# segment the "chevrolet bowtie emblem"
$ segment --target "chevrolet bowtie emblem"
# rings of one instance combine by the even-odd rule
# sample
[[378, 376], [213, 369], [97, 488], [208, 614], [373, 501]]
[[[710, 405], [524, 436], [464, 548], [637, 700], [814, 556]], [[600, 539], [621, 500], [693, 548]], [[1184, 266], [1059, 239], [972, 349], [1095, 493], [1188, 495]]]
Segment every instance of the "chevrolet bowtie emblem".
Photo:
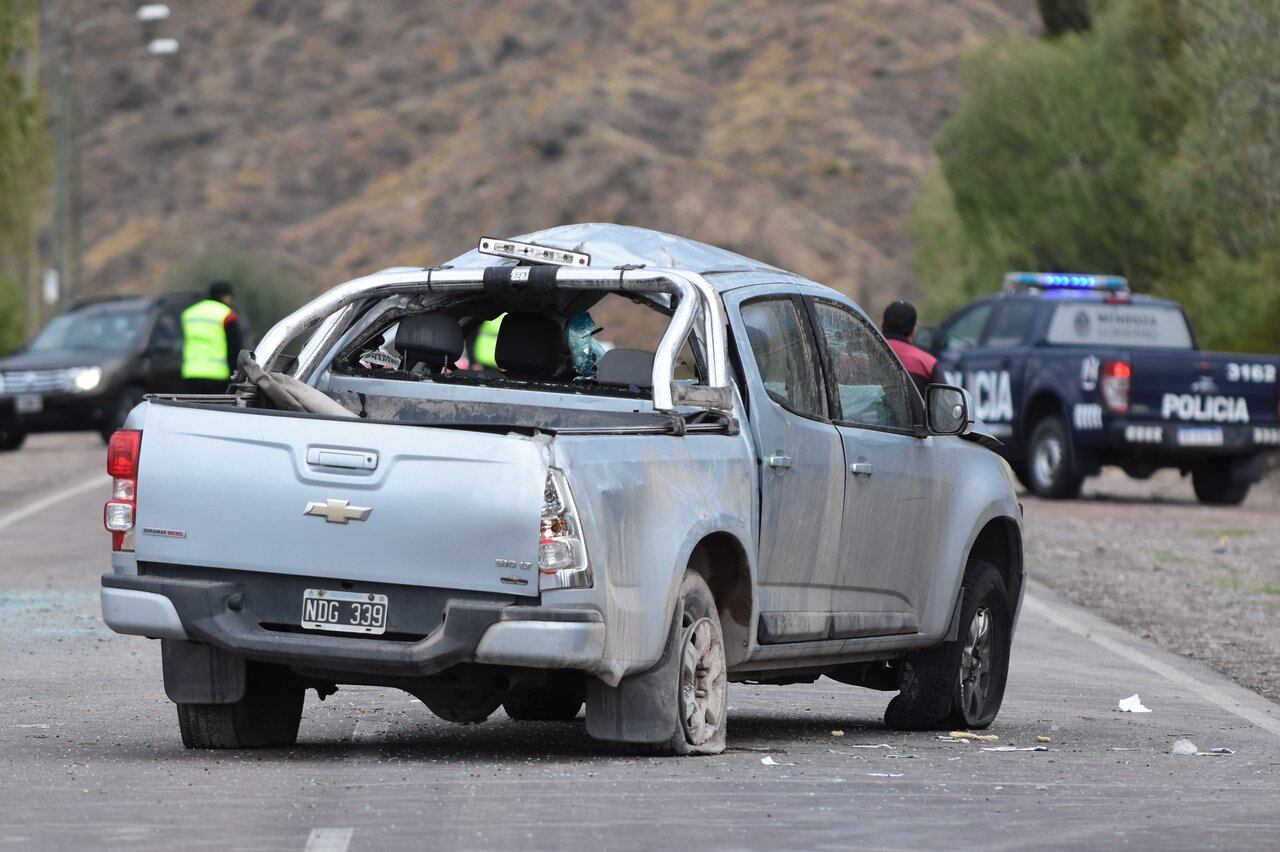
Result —
[[329, 499], [323, 502], [309, 502], [304, 510], [304, 515], [323, 517], [327, 523], [346, 524], [350, 521], [366, 521], [373, 509], [369, 507], [349, 506], [349, 501]]

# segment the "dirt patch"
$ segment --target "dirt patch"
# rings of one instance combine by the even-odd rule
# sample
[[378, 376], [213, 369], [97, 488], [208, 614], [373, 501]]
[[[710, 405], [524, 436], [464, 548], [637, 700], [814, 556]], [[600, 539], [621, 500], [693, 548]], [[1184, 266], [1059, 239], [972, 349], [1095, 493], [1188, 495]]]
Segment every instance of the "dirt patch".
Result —
[[1086, 485], [1084, 498], [1077, 501], [1043, 501], [1025, 494], [1028, 564], [1035, 577], [1075, 602], [1174, 651], [1204, 661], [1236, 681], [1275, 701], [1280, 701], [1280, 478], [1274, 475], [1256, 487], [1244, 505], [1232, 509], [1197, 505], [1189, 480], [1167, 471], [1141, 483], [1112, 470]]

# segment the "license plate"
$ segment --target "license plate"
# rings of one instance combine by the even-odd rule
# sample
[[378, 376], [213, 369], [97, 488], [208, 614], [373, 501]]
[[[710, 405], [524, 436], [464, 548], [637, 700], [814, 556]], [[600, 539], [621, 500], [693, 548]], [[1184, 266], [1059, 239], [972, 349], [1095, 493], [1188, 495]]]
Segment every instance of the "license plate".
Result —
[[43, 399], [41, 395], [37, 394], [25, 394], [19, 395], [15, 398], [15, 411], [19, 414], [33, 414], [40, 413], [43, 409]]
[[315, 589], [306, 589], [303, 593], [301, 626], [306, 629], [378, 635], [385, 633], [388, 608], [388, 600], [385, 595]]
[[1218, 447], [1224, 444], [1222, 427], [1210, 426], [1203, 427], [1180, 427], [1177, 433], [1177, 442], [1179, 446], [1196, 447]]

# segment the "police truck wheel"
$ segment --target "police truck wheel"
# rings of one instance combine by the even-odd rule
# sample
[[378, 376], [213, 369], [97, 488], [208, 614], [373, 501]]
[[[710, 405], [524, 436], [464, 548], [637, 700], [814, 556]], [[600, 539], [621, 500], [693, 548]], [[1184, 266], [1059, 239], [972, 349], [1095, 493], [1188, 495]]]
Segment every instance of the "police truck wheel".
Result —
[[26, 433], [21, 431], [0, 429], [0, 452], [19, 450], [26, 438]]
[[1052, 499], [1069, 499], [1079, 496], [1083, 478], [1074, 472], [1069, 433], [1064, 423], [1056, 417], [1047, 417], [1038, 422], [1032, 431], [1029, 456], [1027, 464], [1030, 490], [1037, 496]]
[[884, 719], [887, 727], [905, 730], [944, 728], [986, 728], [996, 717], [1001, 705], [1009, 668], [1011, 633], [1011, 612], [1003, 579], [994, 565], [980, 560], [970, 560], [964, 579], [958, 636], [931, 649], [909, 655], [905, 661], [901, 691], [888, 705]]
[[1238, 505], [1244, 501], [1251, 487], [1251, 483], [1232, 481], [1230, 466], [1225, 464], [1210, 466], [1192, 471], [1192, 480], [1193, 488], [1199, 502], [1208, 505]]
[[587, 682], [585, 677], [571, 672], [556, 672], [551, 674], [547, 682], [541, 686], [514, 689], [503, 701], [503, 708], [511, 719], [523, 721], [570, 721], [576, 718], [586, 698]]
[[178, 704], [177, 709], [183, 745], [189, 749], [236, 749], [294, 745], [300, 724], [305, 688], [301, 682], [280, 667], [251, 663], [246, 664], [245, 695], [237, 702], [229, 704]]

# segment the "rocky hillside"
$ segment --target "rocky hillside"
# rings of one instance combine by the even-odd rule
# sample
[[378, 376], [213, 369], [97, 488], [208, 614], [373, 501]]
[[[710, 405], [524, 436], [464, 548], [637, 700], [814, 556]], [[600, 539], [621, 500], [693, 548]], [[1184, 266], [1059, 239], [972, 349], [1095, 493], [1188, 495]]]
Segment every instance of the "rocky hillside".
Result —
[[[93, 290], [153, 289], [190, 256], [212, 249], [249, 252], [320, 289], [345, 277], [391, 265], [434, 263], [470, 247], [481, 232], [506, 235], [573, 221], [616, 221], [680, 233], [766, 259], [844, 289], [874, 308], [899, 293], [914, 294], [910, 218], [914, 197], [933, 161], [929, 140], [958, 97], [958, 58], [992, 34], [1038, 28], [1033, 0], [454, 0], [441, 3], [416, 0], [169, 0], [172, 16], [151, 34], [178, 38], [183, 50], [175, 57], [147, 57], [128, 2], [62, 0], [43, 4], [46, 33], [51, 37], [63, 9], [105, 20], [77, 38], [77, 69], [84, 95], [86, 281]], [[43, 55], [52, 70], [52, 38]]]

